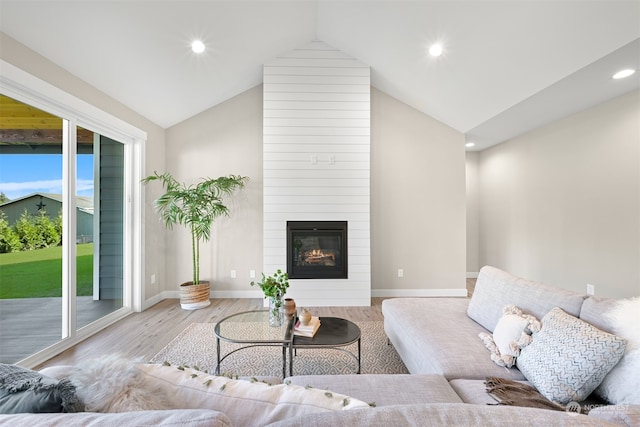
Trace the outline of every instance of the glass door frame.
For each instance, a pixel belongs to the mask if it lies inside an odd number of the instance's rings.
[[[63,232],[62,331],[60,341],[21,361],[23,366],[34,366],[47,360],[134,311],[141,311],[145,297],[143,282],[144,267],[143,248],[144,231],[142,225],[143,210],[141,181],[144,169],[144,147],[147,137],[145,132],[46,82],[0,59],[0,93],[59,117],[63,119],[63,229],[71,232]],[[76,143],[78,126],[87,129],[123,143],[125,154],[124,179],[125,183],[124,224],[124,264],[123,307],[80,329],[76,328],[76,190]]]

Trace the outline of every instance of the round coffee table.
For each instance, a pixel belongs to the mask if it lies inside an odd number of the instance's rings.
[[[344,352],[354,358],[357,363],[357,374],[361,374],[361,332],[359,327],[354,323],[345,319],[333,317],[320,317],[321,324],[314,337],[306,337],[294,335],[291,347],[294,351],[298,349],[334,349]],[[341,348],[357,342],[357,355],[347,349]],[[289,375],[293,376],[293,357],[290,357],[289,370]]]
[[[233,314],[219,321],[215,326],[214,331],[216,338],[216,349],[217,357],[216,374],[220,374],[220,365],[227,357],[238,351],[253,347],[266,346],[281,347],[282,351],[282,369],[283,377],[286,377],[286,369],[287,349],[291,358],[292,352],[292,331],[294,323],[294,319],[288,319],[279,327],[274,327],[269,325],[269,310],[259,310]],[[220,340],[236,344],[244,345],[223,355],[221,352]]]

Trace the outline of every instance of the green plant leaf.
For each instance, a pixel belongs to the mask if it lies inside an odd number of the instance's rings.
[[[229,215],[229,209],[224,205],[225,198],[230,196],[236,191],[244,187],[249,177],[237,175],[222,176],[216,179],[206,178],[196,184],[188,185],[178,182],[168,171],[162,174],[155,173],[141,180],[145,184],[155,181],[160,181],[166,192],[155,200],[155,207],[166,227],[170,229],[177,224],[184,226],[189,230],[192,240],[192,255],[193,283],[197,285],[200,281],[199,274],[200,268],[199,247],[201,242],[209,241],[211,237],[211,229],[216,219],[220,217]]]

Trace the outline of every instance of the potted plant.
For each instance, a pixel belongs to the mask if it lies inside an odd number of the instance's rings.
[[[266,276],[262,272],[262,280],[259,282],[250,282],[251,286],[259,286],[264,294],[264,297],[269,299],[269,322],[271,326],[280,326],[283,322],[283,309],[282,311],[283,298],[289,285],[288,280],[288,274],[278,269],[272,276]]]
[[[219,216],[229,216],[229,210],[224,204],[224,198],[231,195],[237,190],[244,187],[248,177],[235,175],[223,176],[215,179],[207,178],[196,184],[188,185],[179,182],[168,172],[161,174],[155,173],[143,179],[143,183],[148,183],[152,181],[160,181],[166,191],[155,200],[155,206],[164,222],[167,228],[171,229],[176,223],[185,226],[189,231],[191,236],[192,258],[192,281],[180,284],[180,301],[183,309],[193,310],[205,307],[210,304],[210,282],[200,280],[200,243],[210,240],[212,224]]]

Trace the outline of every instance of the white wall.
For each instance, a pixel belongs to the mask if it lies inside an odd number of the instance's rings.
[[[371,289],[370,232],[370,74],[369,67],[322,42],[313,43],[278,57],[264,66],[264,274],[271,274],[278,269],[286,270],[286,221],[348,221],[348,279],[291,279],[287,295],[295,299],[299,305],[370,305]]]
[[[464,135],[371,87],[371,206],[372,276],[371,292],[373,296],[432,295],[465,295],[465,208]],[[169,129],[167,133],[167,168],[186,181],[208,174],[239,173],[251,177],[249,185],[233,203],[231,217],[215,225],[212,242],[204,246],[203,274],[214,281],[214,296],[241,297],[260,297],[260,291],[250,287],[249,270],[268,271],[263,267],[262,168],[262,86],[259,86]],[[190,277],[188,235],[182,230],[177,229],[169,233],[167,252],[168,290],[174,290],[177,283]],[[397,268],[405,269],[405,278],[397,278]],[[229,273],[232,268],[237,270],[237,278],[232,279]]]
[[[212,240],[201,245],[201,278],[212,282],[212,297],[260,297],[260,291],[250,287],[250,270],[255,270],[259,277],[262,267],[262,86],[260,85],[179,124],[167,129],[167,169],[183,182],[193,183],[204,177],[216,177],[231,174],[248,176],[250,180],[245,188],[234,194],[227,202],[231,216],[218,219],[212,229]],[[189,235],[182,226],[168,232],[167,261],[167,290],[177,290],[179,284],[191,280],[191,248]],[[236,270],[236,278],[231,278],[231,270]]]
[[[479,172],[478,168],[479,156],[479,152],[467,152],[465,158],[466,198],[466,265],[467,277],[476,278],[480,268],[479,250],[480,246],[479,237],[479,204],[480,200],[479,187]]]
[[[481,152],[479,157],[480,185],[480,228],[481,262],[501,268],[518,275],[584,293],[588,282],[595,285],[597,296],[626,297],[640,294],[640,92],[636,91],[589,109],[517,138]]]
[[[163,170],[165,166],[165,133],[163,129],[122,104],[91,86],[5,34],[0,32],[0,58],[36,77],[126,122],[147,133],[146,151],[144,162],[146,171]],[[153,191],[148,191],[145,203],[143,218],[144,233],[143,254],[145,267],[144,278],[145,287],[143,296],[147,301],[146,306],[155,302],[159,301],[164,286],[165,266],[165,259],[164,228],[158,221],[152,206],[153,199],[155,195]],[[152,274],[156,274],[158,282],[152,285],[150,279]]]
[[[372,88],[372,176],[371,180],[372,266],[372,296],[436,296],[443,295],[466,296],[465,281],[465,162],[464,135],[386,94]],[[404,270],[404,277],[398,278],[397,269]]]

